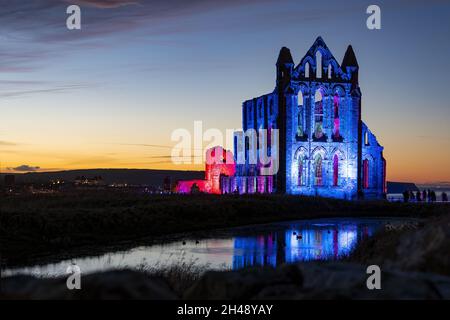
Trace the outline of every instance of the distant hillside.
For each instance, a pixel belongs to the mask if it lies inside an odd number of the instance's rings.
[[[182,171],[160,170],[134,169],[90,169],[86,170],[74,170],[54,172],[38,172],[19,174],[14,174],[15,178],[16,184],[25,183],[44,183],[50,180],[61,179],[69,182],[74,181],[76,177],[83,176],[90,178],[97,176],[101,176],[104,181],[108,184],[115,183],[124,183],[138,185],[161,186],[165,177],[170,177],[173,182],[179,180],[200,179],[204,179],[204,172],[198,171]],[[0,174],[0,184],[4,185],[4,178],[5,174]]]

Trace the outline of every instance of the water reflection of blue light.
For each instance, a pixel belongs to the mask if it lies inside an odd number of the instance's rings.
[[[234,239],[234,245],[235,251],[233,257],[233,269],[237,269],[249,266],[258,265],[262,266],[267,265],[276,266],[276,257],[277,241],[272,234],[254,237],[238,237]]]
[[[359,240],[369,237],[373,232],[374,226],[351,224],[316,224],[314,225],[307,225],[299,227],[271,233],[266,235],[239,237],[234,238],[234,244],[233,269],[237,269],[254,265],[263,266],[275,266],[284,263],[293,263],[299,261],[324,260],[337,259],[350,253]]]
[[[276,266],[283,263],[293,263],[299,261],[337,259],[347,254],[356,246],[358,242],[372,235],[379,228],[385,225],[386,221],[378,219],[363,220],[359,219],[326,219],[283,223],[245,228],[231,229],[219,237],[212,236],[198,241],[191,239],[184,244],[180,241],[171,242],[133,248],[126,251],[111,252],[95,257],[79,257],[75,261],[80,267],[84,273],[129,268],[136,268],[140,270],[144,267],[154,268],[155,266],[162,267],[174,264],[187,263],[213,270],[234,269],[257,265],[264,266]],[[41,265],[36,265],[28,267],[2,270],[2,275],[29,274],[40,276],[64,276],[68,265],[72,264],[74,260],[70,259]]]

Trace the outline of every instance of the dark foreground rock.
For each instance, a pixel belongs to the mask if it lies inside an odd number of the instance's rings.
[[[65,279],[38,279],[26,276],[18,276],[2,279],[1,299],[136,299],[169,300],[181,298],[188,300],[209,300],[224,299],[229,300],[274,299],[450,299],[450,278],[432,274],[382,270],[381,282],[382,290],[369,290],[366,285],[367,277],[365,266],[341,262],[323,263],[316,262],[281,266],[275,269],[269,268],[255,268],[230,272],[208,272],[197,281],[179,297],[170,287],[164,279],[133,271],[116,271],[82,276],[82,289],[73,291],[67,290]]]
[[[122,271],[113,271],[82,276],[81,281],[81,290],[68,290],[66,284],[66,278],[52,279],[40,279],[29,276],[18,276],[2,279],[2,283],[0,295],[0,299],[15,299],[72,300],[76,299],[87,300],[147,299],[156,300],[172,300],[177,298],[163,278],[151,277],[143,273],[126,270]]]
[[[275,269],[269,268],[253,268],[230,272],[208,272],[190,288],[186,292],[183,296],[184,299],[199,299],[204,300],[213,299],[250,299],[267,296],[277,297],[281,299],[292,297],[292,293],[300,291],[303,287],[304,276],[299,268],[295,265],[285,265]]]
[[[450,214],[432,219],[430,219],[423,225],[417,228],[408,228],[394,229],[390,228],[362,242],[353,253],[349,260],[355,262],[366,264],[376,264],[388,269],[396,269],[404,271],[415,271],[433,273],[450,276]]]
[[[450,299],[450,278],[431,274],[410,273],[391,271],[382,271],[382,290],[368,290],[366,283],[368,276],[364,266],[345,263],[304,263],[295,265],[283,266],[275,270],[263,269],[240,271],[224,273],[218,272],[210,272],[206,274],[185,293],[183,298],[188,299],[334,299]]]

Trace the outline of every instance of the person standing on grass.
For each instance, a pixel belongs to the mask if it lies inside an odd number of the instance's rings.
[[[423,193],[423,197],[422,198],[425,203],[427,200],[427,192],[424,188]]]
[[[404,202],[407,203],[409,200],[409,193],[406,189],[403,193]]]
[[[416,193],[416,198],[417,202],[421,202],[422,201],[421,197],[421,193],[422,192],[418,191]]]
[[[437,198],[436,199],[436,194],[434,190],[433,190],[429,193],[431,193],[430,198],[431,196],[431,202],[434,202],[432,203],[436,202]]]
[[[448,197],[446,192],[443,192],[442,195],[442,201],[444,202],[448,202]]]

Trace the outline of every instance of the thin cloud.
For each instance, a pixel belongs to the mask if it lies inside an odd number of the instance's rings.
[[[165,145],[147,144],[142,144],[124,143],[112,143],[113,145],[130,146],[142,147],[151,148],[161,148],[175,150],[181,150],[184,148],[180,147],[175,148],[175,146]],[[204,148],[189,148],[189,150],[204,150]]]
[[[2,47],[0,50],[0,72],[5,73],[11,73],[28,72],[32,71],[36,69],[41,65],[44,60],[50,59],[56,55],[48,51],[35,48],[30,48],[28,45],[24,46],[11,45],[12,48],[6,49],[6,47]]]
[[[41,169],[39,166],[32,166],[26,165],[21,165],[21,166],[10,168],[6,168],[10,171],[23,172],[35,172]]]
[[[66,85],[53,87],[49,88],[22,90],[7,92],[0,93],[0,99],[13,98],[25,96],[38,94],[59,93],[83,89],[92,87],[92,85],[82,84],[74,84],[70,85]]]
[[[417,136],[419,139],[430,140],[447,141],[450,141],[450,137],[440,136],[429,136],[423,135],[421,136]]]
[[[128,146],[145,147],[157,148],[161,148],[172,149],[173,147],[174,146],[163,145],[145,144],[141,144],[123,143],[112,143],[116,145]]]
[[[0,36],[5,44],[0,51],[0,72],[28,72],[42,64],[53,59],[55,55],[67,54],[74,51],[108,45],[115,45],[117,41],[111,43],[105,38],[111,35],[118,36],[128,33],[121,41],[126,41],[134,39],[128,32],[139,29],[141,34],[147,34],[146,41],[150,41],[148,35],[157,36],[168,34],[178,34],[203,30],[204,26],[195,26],[191,28],[185,18],[223,9],[262,4],[271,2],[267,0],[219,0],[215,1],[207,0],[143,0],[139,1],[121,0],[80,0],[76,1],[48,0],[27,0],[5,1],[0,0],[2,28]],[[70,31],[65,27],[66,9],[69,4],[79,4],[82,8],[82,30]]]
[[[17,144],[12,142],[4,141],[0,141],[0,146],[16,146]]]
[[[39,85],[46,83],[48,82],[43,81],[38,81],[20,80],[0,80],[0,85],[3,86],[16,86],[14,87],[20,86]]]
[[[286,27],[312,20],[322,20],[360,12],[364,6],[360,1],[354,0],[342,4],[329,1],[325,4],[327,11],[317,5],[312,7],[306,6],[300,10],[294,10],[284,5],[295,1],[283,0],[276,1],[279,6],[268,14],[256,9],[268,4],[272,5],[275,1],[271,0],[103,0],[18,0],[12,1],[0,0],[2,26],[0,35],[3,45],[0,51],[0,72],[16,73],[31,72],[43,67],[56,57],[63,56],[79,50],[94,50],[98,47],[121,45],[128,41],[146,42],[169,45],[190,45],[185,43],[161,40],[161,36],[172,34],[182,34],[200,32],[213,32],[224,29],[244,31],[251,29]],[[250,13],[245,17],[224,19],[207,26],[191,17],[209,14],[222,10]],[[79,4],[82,9],[82,30],[68,31],[65,25],[66,7],[71,4]],[[399,10],[406,2],[397,0],[382,5]],[[432,0],[430,4],[443,4],[443,0]],[[424,5],[415,0],[413,0],[414,5]],[[110,36],[114,36],[116,41],[110,41]]]
[[[64,1],[70,4],[85,5],[86,5],[98,8],[116,8],[129,5],[136,5],[140,3],[138,1],[116,0],[80,0],[76,1],[72,0],[66,0]]]

